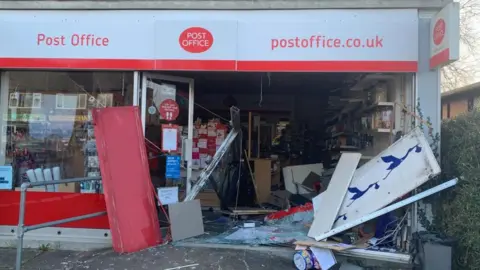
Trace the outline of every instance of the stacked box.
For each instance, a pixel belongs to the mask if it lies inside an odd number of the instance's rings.
[[[206,124],[196,123],[193,130],[192,151],[192,164],[194,169],[201,169],[205,168],[212,159],[219,147],[223,142],[227,134],[227,127],[219,122],[218,120],[214,119],[207,122]]]

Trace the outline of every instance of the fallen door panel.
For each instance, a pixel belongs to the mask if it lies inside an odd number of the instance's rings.
[[[95,109],[93,113],[94,121],[94,129],[106,203],[111,232],[113,248],[117,252],[135,252],[159,244],[161,240],[161,236],[149,171],[143,132],[138,107],[112,107],[114,108]]]

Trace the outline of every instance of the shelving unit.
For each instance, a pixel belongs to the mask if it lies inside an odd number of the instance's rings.
[[[355,96],[356,96],[355,103],[360,105],[353,106],[351,101],[336,117],[338,120],[336,125],[332,126],[330,130],[331,136],[326,139],[327,150],[334,151],[357,151],[362,153],[365,160],[370,159],[393,142],[393,136],[396,130],[395,115],[396,111],[395,92],[391,82],[392,76],[377,78],[375,76],[371,78],[365,78],[363,82],[357,83],[350,91],[356,91]],[[382,78],[388,81],[376,82],[372,88],[371,80],[377,80]],[[363,95],[363,99],[357,98]]]
[[[97,177],[101,176],[97,150],[93,124],[92,121],[92,112],[91,108],[88,112],[88,120],[84,125],[86,132],[86,142],[84,148],[84,154],[85,162],[84,160],[85,176],[88,177]],[[81,193],[100,193],[102,189],[100,181],[94,181],[90,182],[81,182]]]

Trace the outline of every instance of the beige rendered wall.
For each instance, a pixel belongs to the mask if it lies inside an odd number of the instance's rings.
[[[446,102],[442,104],[443,111],[442,114],[442,119],[450,118],[454,118],[459,115],[467,112],[468,110],[468,103],[466,98],[464,99],[454,100]],[[447,117],[447,107],[449,103],[450,105],[450,117]]]

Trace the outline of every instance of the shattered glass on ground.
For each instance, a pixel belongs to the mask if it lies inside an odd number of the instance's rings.
[[[290,245],[297,240],[312,240],[307,236],[308,230],[308,226],[313,220],[313,211],[308,211],[289,215],[281,219],[264,221],[258,220],[232,221],[224,217],[218,217],[208,220],[209,218],[205,216],[205,235],[198,237],[184,240],[183,242],[208,243],[221,244],[262,245],[281,245],[286,244]],[[251,228],[245,228],[244,223],[256,223],[255,227]]]

